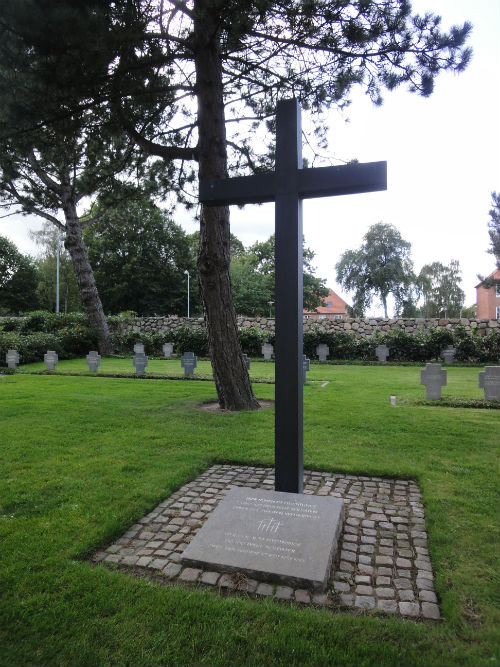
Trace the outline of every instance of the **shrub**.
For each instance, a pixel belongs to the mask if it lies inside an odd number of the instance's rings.
[[[184,325],[175,331],[172,342],[174,343],[176,353],[181,354],[187,351],[194,352],[195,355],[205,357],[209,355],[208,344],[208,338],[205,329],[200,328],[192,329]]]
[[[265,332],[255,327],[243,327],[239,329],[239,336],[243,352],[251,357],[257,357],[262,356],[262,346],[266,341],[268,337]]]
[[[23,319],[14,317],[12,318],[4,318],[0,320],[0,331],[8,332],[12,332],[19,331],[21,328],[23,323]]]

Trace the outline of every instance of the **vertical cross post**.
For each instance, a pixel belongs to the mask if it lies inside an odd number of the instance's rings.
[[[277,106],[276,165],[275,248],[275,309],[276,327],[275,347],[276,379],[275,404],[275,490],[301,493],[303,484],[303,342],[302,317],[303,285],[302,251],[303,243],[302,216],[302,202],[298,195],[298,170],[302,168],[300,108],[296,100],[290,100]]]

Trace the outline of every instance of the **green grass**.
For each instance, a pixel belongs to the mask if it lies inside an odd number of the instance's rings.
[[[198,403],[215,399],[214,383],[18,374],[0,378],[0,440],[2,471],[0,482],[0,665],[305,665],[372,666],[499,665],[499,426],[498,411],[415,405],[423,396],[418,367],[334,366],[314,364],[304,391],[305,417],[304,454],[306,468],[416,479],[422,489],[437,591],[441,600],[443,620],[439,625],[387,617],[300,608],[269,600],[250,600],[246,596],[218,597],[215,591],[162,585],[89,564],[85,557],[97,548],[108,544],[174,490],[214,462],[273,465],[273,410],[219,415],[196,410]],[[443,396],[480,398],[476,368],[450,368]],[[258,384],[255,388],[258,398],[273,398],[274,385]],[[60,362],[58,369],[74,367],[83,361]],[[269,365],[252,363],[252,374]],[[397,407],[389,405],[390,394],[398,397]]]

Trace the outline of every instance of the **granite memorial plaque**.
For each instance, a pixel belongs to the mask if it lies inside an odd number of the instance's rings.
[[[316,351],[320,361],[326,361],[328,356],[329,356],[329,347],[325,344],[319,344],[316,349]]]
[[[489,401],[500,401],[500,366],[485,366],[485,370],[480,372],[479,373],[479,387],[484,389],[484,400]]]
[[[310,361],[306,356],[304,353],[303,358],[303,383],[305,384],[307,379],[306,374],[310,369]]]
[[[251,369],[250,368],[251,361],[249,356],[243,353],[243,357],[245,365],[247,370]]]
[[[390,352],[388,347],[384,344],[380,345],[378,345],[375,349],[375,353],[379,362],[386,362]]]
[[[163,353],[164,357],[169,358],[170,358],[171,355],[173,351],[173,344],[171,343],[165,343],[163,346]]]
[[[8,350],[6,354],[6,359],[7,367],[11,369],[16,369],[16,368],[19,363],[19,354],[17,350]]]
[[[265,360],[271,360],[272,355],[274,351],[273,347],[270,343],[266,343],[262,346],[261,350]]]
[[[454,360],[456,352],[456,349],[452,346],[450,345],[441,352],[441,356],[446,364],[452,364]]]
[[[49,350],[44,356],[44,362],[48,370],[55,370],[56,367],[58,362],[58,356],[56,352],[55,351],[51,351]]]
[[[197,358],[193,352],[185,352],[181,359],[181,366],[184,370],[185,376],[194,375],[194,370],[197,366]]]
[[[86,357],[86,361],[88,365],[90,372],[97,372],[99,367],[101,363],[101,355],[96,351],[90,351]]]
[[[336,552],[344,517],[344,504],[342,499],[338,498],[261,490],[241,487],[231,489],[221,501],[183,553],[182,560],[186,565],[228,572],[240,572],[250,577],[272,582],[305,587],[320,591],[325,590],[328,582],[332,560]]]
[[[144,374],[146,368],[148,364],[148,357],[142,352],[136,352],[133,358],[133,363],[137,375]]]
[[[447,371],[441,368],[441,364],[435,363],[427,363],[426,368],[421,370],[421,381],[419,383],[426,386],[426,399],[436,400],[441,398],[441,388],[447,384]]]

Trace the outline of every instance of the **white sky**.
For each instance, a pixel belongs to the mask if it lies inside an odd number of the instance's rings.
[[[474,50],[473,61],[462,75],[443,74],[438,77],[433,95],[425,100],[402,89],[386,94],[383,107],[374,107],[366,96],[357,93],[343,118],[337,111],[330,114],[329,153],[340,160],[357,159],[362,162],[388,160],[388,191],[384,192],[304,201],[304,233],[307,246],[315,252],[316,275],[327,279],[327,284],[349,302],[349,297],[336,284],[334,267],[343,251],[359,247],[368,228],[377,222],[392,223],[412,245],[412,257],[417,271],[426,263],[456,259],[460,262],[467,305],[474,303],[477,274],[488,274],[495,268],[493,256],[486,252],[489,246],[487,228],[492,190],[500,191],[500,2],[496,0],[413,0],[413,10],[422,12],[429,9],[443,16],[443,28],[468,20],[475,25],[470,43]],[[267,205],[231,209],[231,230],[246,246],[257,240],[265,240],[274,230],[274,205]],[[22,252],[36,254],[36,248],[28,237],[28,228],[37,229],[42,224],[32,218],[7,218],[0,221],[0,233],[13,241]],[[189,233],[198,228],[185,211],[180,211],[176,219]],[[374,302],[370,315],[383,315],[381,305]]]

